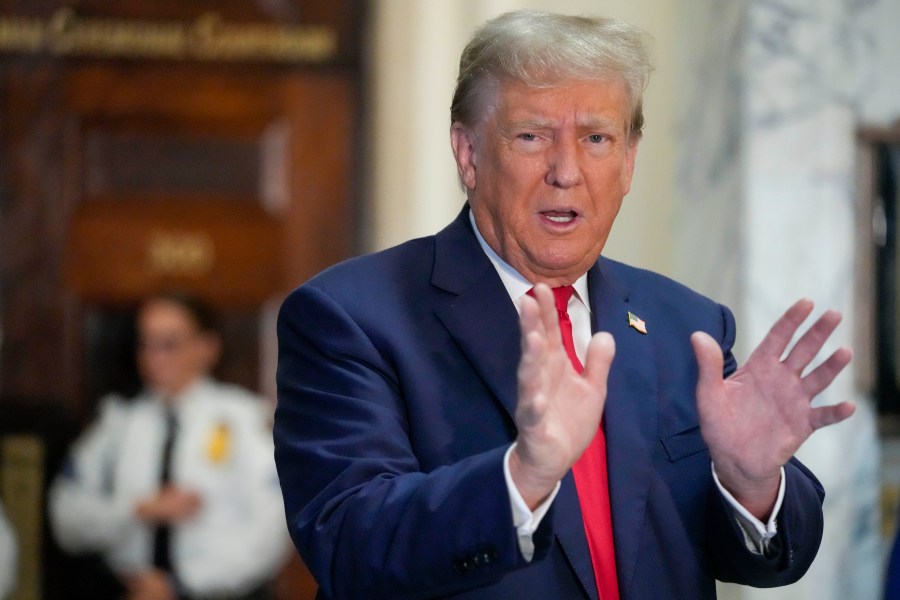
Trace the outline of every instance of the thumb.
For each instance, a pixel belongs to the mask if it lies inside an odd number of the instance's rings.
[[[724,360],[721,348],[717,342],[706,333],[698,331],[692,334],[691,341],[698,364],[698,374],[697,395],[699,399],[706,397],[723,383],[723,366]]]

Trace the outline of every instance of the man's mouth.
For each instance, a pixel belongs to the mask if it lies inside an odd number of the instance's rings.
[[[569,223],[575,219],[577,215],[574,211],[546,211],[541,213],[549,220],[555,223],[564,224]]]

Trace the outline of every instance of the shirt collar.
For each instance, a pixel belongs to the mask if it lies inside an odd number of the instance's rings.
[[[501,258],[485,241],[476,224],[471,208],[468,213],[470,223],[480,246],[491,262],[498,274],[512,301],[518,306],[518,300],[528,292],[534,285]],[[586,272],[572,284],[576,295],[590,311],[590,305],[588,293],[587,274]]]

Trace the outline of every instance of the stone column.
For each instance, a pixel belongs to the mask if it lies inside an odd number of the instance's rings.
[[[684,84],[680,99],[680,126],[686,147],[679,166],[676,276],[733,305],[739,324],[737,353],[742,360],[762,338],[770,326],[793,301],[806,295],[816,301],[815,317],[830,306],[842,311],[845,319],[825,353],[854,340],[855,172],[854,156],[861,64],[874,51],[871,38],[860,24],[861,15],[879,3],[836,0],[686,0],[681,65]],[[856,389],[852,364],[815,403],[828,404],[850,399],[858,402],[857,414],[849,421],[816,433],[797,454],[821,479],[828,493],[824,506],[826,526],[823,544],[812,569],[799,584],[775,590],[723,589],[723,597],[753,599],[876,599],[880,594],[881,560],[878,533],[878,446],[870,400]]]

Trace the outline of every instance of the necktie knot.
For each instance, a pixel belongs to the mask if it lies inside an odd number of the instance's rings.
[[[574,292],[574,288],[570,285],[551,288],[554,295],[557,310],[561,313],[567,313],[568,304]]]
[[[575,350],[572,329],[572,324],[568,314],[568,304],[574,292],[574,288],[570,285],[552,288],[552,290],[558,315],[558,323],[564,348],[573,366],[579,374],[584,370]],[[535,298],[534,287],[527,292],[526,294]]]

